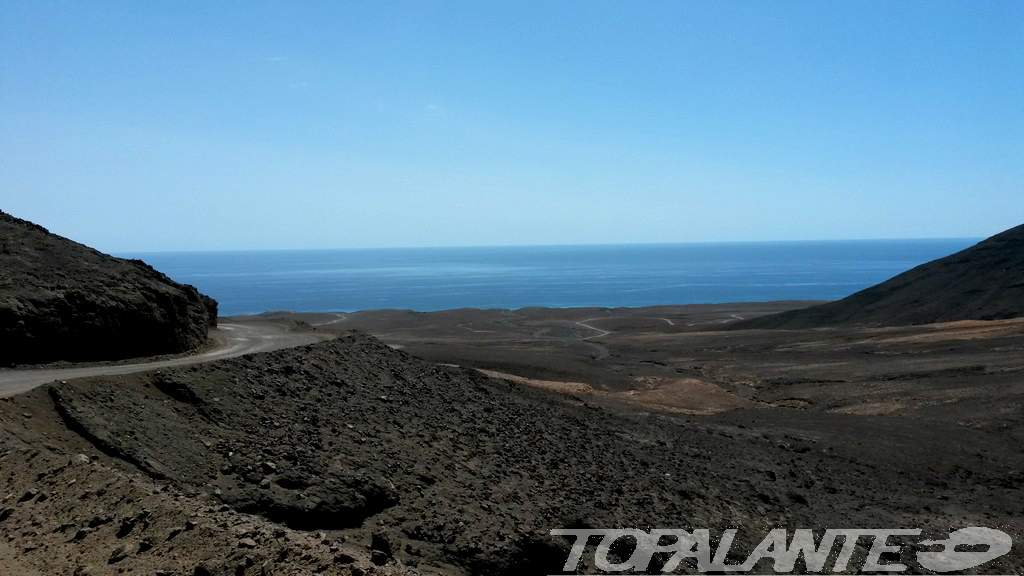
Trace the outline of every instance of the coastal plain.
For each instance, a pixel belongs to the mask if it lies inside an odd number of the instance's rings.
[[[460,310],[426,313],[403,311],[369,311],[346,314],[267,314],[307,322],[319,331],[360,330],[419,357],[435,362],[473,367],[492,375],[570,395],[615,401],[667,412],[711,414],[739,408],[750,410],[780,408],[795,414],[836,413],[914,418],[987,430],[999,430],[1024,440],[1024,319],[965,321],[894,327],[781,330],[727,330],[735,322],[806,307],[813,302],[777,302],[623,308],[531,308],[516,310]]]

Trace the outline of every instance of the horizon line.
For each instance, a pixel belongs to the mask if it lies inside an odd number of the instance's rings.
[[[844,243],[851,242],[907,242],[953,240],[980,241],[987,237],[981,236],[935,236],[933,237],[806,239],[782,240],[725,240],[652,242],[564,243],[516,244],[486,244],[407,246],[324,247],[308,248],[209,248],[153,250],[111,250],[110,254],[138,255],[143,254],[221,253],[283,252],[346,251],[438,250],[453,249],[548,248],[669,246],[698,245],[776,244]]]

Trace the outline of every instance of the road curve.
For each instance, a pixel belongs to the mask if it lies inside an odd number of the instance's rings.
[[[0,397],[11,396],[54,381],[93,376],[125,374],[161,368],[188,365],[308,344],[335,338],[333,334],[297,331],[291,331],[285,324],[273,322],[245,322],[241,323],[221,323],[217,329],[211,331],[211,335],[219,344],[215,349],[199,354],[141,363],[86,366],[67,368],[35,368],[4,370],[0,371]]]

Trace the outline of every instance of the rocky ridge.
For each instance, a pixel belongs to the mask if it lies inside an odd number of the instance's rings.
[[[207,343],[208,329],[216,325],[217,302],[189,285],[177,283],[142,261],[116,258],[49,232],[42,227],[0,211],[0,365],[39,363],[61,360],[76,361],[108,360],[184,352]]]
[[[1024,225],[1020,225],[989,238],[963,251],[916,267],[887,281],[837,301],[730,324],[729,329],[797,329],[839,326],[896,326],[968,320],[996,320],[1024,316]]]

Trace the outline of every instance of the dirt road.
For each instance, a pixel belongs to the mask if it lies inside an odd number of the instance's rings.
[[[269,321],[263,322],[251,322],[223,323],[210,334],[219,344],[216,348],[200,354],[140,363],[81,366],[65,368],[35,368],[4,370],[0,372],[0,397],[11,396],[53,381],[92,376],[126,374],[160,368],[193,364],[259,352],[263,352],[308,344],[334,338],[334,335],[305,331],[295,331],[285,323]]]

